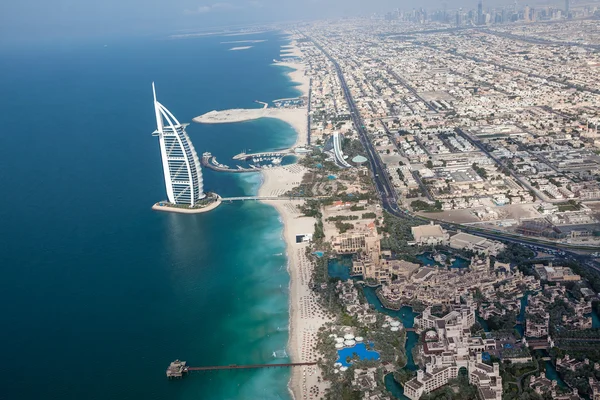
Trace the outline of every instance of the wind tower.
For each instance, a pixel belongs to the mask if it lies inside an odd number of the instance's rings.
[[[184,204],[193,207],[200,200],[204,198],[202,173],[199,159],[191,141],[185,130],[186,124],[181,124],[167,108],[157,101],[154,81],[152,85],[157,128],[153,133],[153,137],[158,135],[168,201],[173,204]]]

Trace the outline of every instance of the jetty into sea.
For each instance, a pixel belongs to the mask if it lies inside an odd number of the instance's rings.
[[[312,366],[318,364],[315,362],[291,363],[267,364],[261,364],[241,365],[233,364],[225,366],[189,367],[186,361],[174,360],[169,366],[166,371],[167,378],[171,379],[183,378],[187,373],[196,371],[199,372],[207,371],[230,370],[249,369],[270,368],[293,367],[298,366]]]

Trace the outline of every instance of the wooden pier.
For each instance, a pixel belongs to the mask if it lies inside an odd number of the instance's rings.
[[[313,366],[318,364],[315,362],[291,363],[265,364],[261,364],[241,365],[233,364],[225,366],[216,366],[194,367],[187,366],[187,362],[178,360],[174,360],[169,366],[166,371],[166,376],[169,378],[181,378],[186,374],[190,372],[201,372],[208,371],[229,370],[253,369],[268,368],[277,368],[303,366]]]

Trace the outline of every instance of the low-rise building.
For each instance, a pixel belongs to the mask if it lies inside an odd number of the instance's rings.
[[[488,255],[496,255],[506,248],[502,243],[478,236],[477,236],[462,232],[451,237],[449,243],[449,247],[456,249],[464,249],[473,251],[477,253]]]
[[[449,239],[449,234],[439,225],[435,225],[432,223],[429,225],[424,225],[412,227],[411,230],[415,243],[421,245],[432,245],[445,244]]]

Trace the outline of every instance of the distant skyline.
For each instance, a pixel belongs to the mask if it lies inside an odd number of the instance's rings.
[[[441,8],[445,5],[449,8],[462,7],[477,8],[477,0],[435,0],[413,1],[383,0],[307,0],[303,1],[281,0],[228,0],[224,1],[204,0],[106,0],[102,1],[76,0],[5,0],[0,3],[0,41],[10,41],[61,38],[69,39],[123,35],[168,33],[180,30],[205,28],[229,25],[259,23],[367,15],[376,12],[381,13],[399,8],[406,10],[414,7]],[[484,1],[484,7],[501,4],[512,4],[512,1],[497,1]],[[528,2],[519,0],[520,6]],[[531,0],[529,4],[540,3]]]

